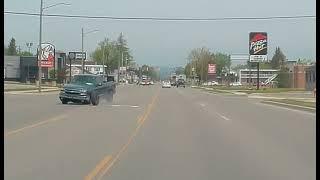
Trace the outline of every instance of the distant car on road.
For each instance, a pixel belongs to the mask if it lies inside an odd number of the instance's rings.
[[[162,88],[171,88],[171,86],[170,82],[164,81],[162,84]]]
[[[82,74],[80,75],[75,75],[71,82],[70,83],[65,85],[59,94],[59,99],[61,100],[62,104],[67,104],[68,102],[83,103],[88,104],[93,103],[91,104],[95,106],[99,104],[99,100],[101,96],[105,96],[107,100],[107,101],[111,102],[113,100],[113,96],[115,92],[115,87],[114,78],[110,77],[109,79],[104,79],[103,76],[98,75],[86,74]]]
[[[212,80],[211,85],[219,85],[219,83],[215,81],[213,81]]]
[[[234,82],[229,85],[233,86],[242,86],[241,82]]]
[[[184,87],[185,89],[185,81],[183,79],[179,79],[176,84],[176,87]]]

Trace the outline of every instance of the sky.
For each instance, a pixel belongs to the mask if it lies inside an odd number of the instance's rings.
[[[138,64],[146,64],[160,66],[181,66],[186,64],[188,54],[193,48],[206,47],[213,52],[221,52],[231,54],[248,54],[249,32],[261,31],[268,33],[268,58],[272,59],[276,46],[279,46],[289,60],[304,58],[315,60],[316,56],[316,18],[294,19],[261,20],[197,21],[180,22],[174,21],[145,21],[94,19],[75,19],[51,17],[43,17],[43,42],[50,42],[55,45],[57,50],[68,51],[81,51],[81,27],[86,32],[98,29],[98,32],[87,34],[84,38],[84,50],[90,53],[96,48],[98,43],[105,38],[115,39],[122,32],[127,40],[133,56]],[[44,7],[61,2],[70,3],[70,6],[57,6],[45,10],[44,14],[58,14],[104,16],[135,17],[195,18],[247,17],[291,16],[316,14],[316,0],[271,0],[265,1],[247,0],[134,0],[58,0],[44,0]],[[27,50],[26,43],[31,42],[35,43],[32,49],[36,53],[36,46],[39,41],[39,17],[33,16],[25,16],[4,14],[4,44],[7,45],[12,37],[16,38],[16,42],[23,50]],[[39,13],[40,5],[40,0],[4,0],[4,11]],[[239,63],[243,61],[235,61],[232,63]]]

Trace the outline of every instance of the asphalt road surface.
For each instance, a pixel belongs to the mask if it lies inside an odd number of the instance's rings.
[[[311,180],[316,178],[316,114],[263,104],[256,100],[241,96],[212,94],[197,89],[185,88],[173,88],[163,89],[158,85],[142,87],[134,85],[118,86],[113,103],[100,102],[99,106],[73,104],[62,105],[57,96],[57,92],[39,94],[5,94],[4,145],[4,179],[9,180],[63,180],[93,179],[114,180],[161,180],[165,179],[184,180],[210,180],[214,179],[221,180],[297,180],[306,179]]]

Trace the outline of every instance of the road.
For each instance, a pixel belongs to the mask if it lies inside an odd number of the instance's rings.
[[[259,99],[253,99],[242,96],[212,94],[204,92],[198,89],[184,88],[173,88],[163,89],[157,85],[146,87],[131,85],[118,87],[113,103],[102,102],[97,106],[80,105],[74,104],[62,105],[58,99],[56,92],[45,93],[41,95],[33,94],[5,94],[4,145],[5,149],[4,176],[5,180],[31,180],[84,179],[121,180],[127,179],[134,180],[152,180],[175,179],[192,180],[196,179],[243,180],[265,180],[276,179],[287,180],[316,179],[316,119],[314,113],[292,110],[269,105],[261,104]]]

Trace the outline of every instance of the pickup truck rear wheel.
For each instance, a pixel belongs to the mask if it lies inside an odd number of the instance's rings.
[[[92,104],[92,105],[97,106],[99,103],[99,96],[93,93],[90,98],[90,100]]]

